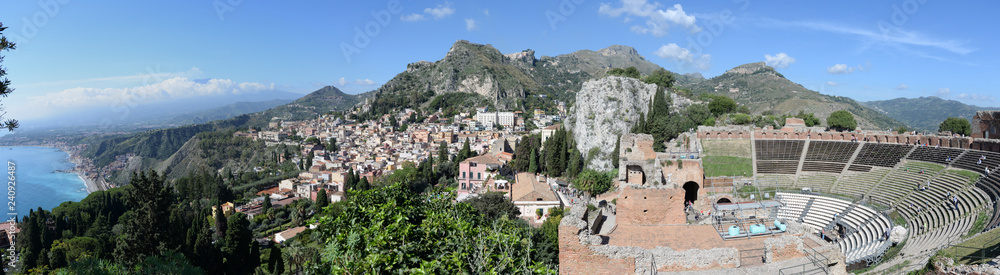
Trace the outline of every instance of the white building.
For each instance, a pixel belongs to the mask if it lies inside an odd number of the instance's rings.
[[[513,112],[488,112],[484,113],[476,113],[476,121],[483,125],[488,126],[497,125],[501,125],[505,127],[510,127],[515,125],[516,117]]]

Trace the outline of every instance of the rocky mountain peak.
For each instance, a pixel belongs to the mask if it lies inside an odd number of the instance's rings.
[[[766,65],[765,62],[758,62],[756,63],[752,63],[744,64],[728,70],[725,74],[742,74],[747,75],[751,74],[756,73],[761,70],[768,70],[775,71],[772,67]]]
[[[613,45],[606,48],[596,51],[600,54],[604,56],[618,56],[637,57],[641,60],[645,60],[633,47],[621,45]]]
[[[696,79],[704,80],[706,78],[699,72],[693,72],[695,73],[690,73],[684,74],[682,75],[687,76]]]

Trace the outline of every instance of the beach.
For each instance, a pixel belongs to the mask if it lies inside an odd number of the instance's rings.
[[[88,193],[92,193],[96,191],[103,191],[108,189],[103,180],[98,176],[91,178],[86,172],[86,168],[84,168],[84,162],[82,157],[76,156],[71,152],[73,150],[68,150],[65,148],[59,148],[69,154],[70,154],[70,161],[76,165],[71,172],[77,175],[80,179],[84,181]]]
[[[91,177],[86,171],[89,170],[88,165],[90,161],[78,155],[75,149],[67,146],[49,145],[39,145],[39,147],[46,147],[55,148],[67,153],[69,156],[69,161],[75,164],[73,169],[64,172],[77,174],[76,175],[85,183],[88,194],[97,191],[104,191],[109,189],[108,185],[98,176]]]

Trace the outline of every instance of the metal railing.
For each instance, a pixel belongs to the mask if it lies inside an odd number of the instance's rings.
[[[780,269],[778,274],[808,274],[821,272],[828,275],[830,271],[829,268],[830,262],[829,258],[815,250],[814,247],[807,245],[806,257],[811,262]]]

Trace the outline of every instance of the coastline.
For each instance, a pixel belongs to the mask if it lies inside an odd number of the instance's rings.
[[[65,152],[69,155],[69,161],[74,163],[74,168],[69,172],[76,174],[84,183],[86,187],[88,194],[92,193],[96,191],[102,191],[107,189],[102,186],[89,177],[81,167],[83,163],[79,156],[75,156],[67,150],[63,148],[57,148]]]
[[[64,152],[68,155],[68,161],[74,164],[74,167],[68,171],[58,171],[61,172],[72,173],[77,175],[84,183],[88,194],[98,191],[103,191],[108,189],[104,184],[96,182],[96,181],[86,174],[85,169],[80,169],[83,164],[82,157],[74,155],[73,150],[60,146],[45,144],[40,145],[24,146],[8,146],[11,147],[39,147],[54,148]]]
[[[79,171],[75,169],[71,172],[75,174],[84,182],[88,193],[89,194],[99,190],[96,184],[91,180],[86,177]]]

